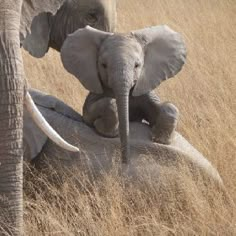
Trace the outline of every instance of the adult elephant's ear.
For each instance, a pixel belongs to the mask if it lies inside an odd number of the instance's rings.
[[[172,77],[178,73],[181,69],[186,59],[186,48],[181,35],[171,29],[165,25],[160,26],[151,27],[131,32],[142,45],[144,49],[144,63],[142,72],[140,77],[137,82],[132,94],[134,96],[139,96],[148,92],[156,88],[162,81]]]
[[[47,12],[54,14],[58,10],[65,0],[23,0],[21,15],[21,22],[20,37],[21,43],[26,50],[32,55],[36,57],[42,57],[48,50],[49,33],[50,33],[49,25],[48,23]]]
[[[101,31],[93,28],[89,26],[84,27],[86,28],[80,29],[69,35],[64,42],[61,51],[61,56],[62,62],[66,70],[70,73],[77,77],[85,88],[92,92],[99,94],[103,92],[102,86],[98,74],[97,65],[98,51],[101,44],[108,36],[112,35],[112,33]]]
[[[50,28],[47,13],[40,13],[39,15],[34,17],[31,27],[31,31],[26,37],[22,43],[23,48],[26,50],[33,56],[39,58],[43,57],[48,50],[49,48],[49,44]]]

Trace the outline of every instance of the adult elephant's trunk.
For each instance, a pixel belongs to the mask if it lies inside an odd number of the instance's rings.
[[[124,78],[124,73],[122,73],[121,76],[117,76],[115,80],[117,84],[115,87],[115,91],[114,92],[116,97],[116,101],[118,110],[119,128],[119,133],[121,144],[122,163],[127,163],[129,160],[129,153],[130,149],[129,144],[129,93],[130,89],[129,82],[128,78]]]
[[[23,132],[23,96],[24,92],[23,75],[23,68],[20,47],[19,33],[21,16],[21,10],[22,0],[15,1],[9,0],[4,1],[0,1],[0,86],[0,235],[21,235],[23,231],[23,196],[22,192],[23,186],[23,146],[22,142]]]

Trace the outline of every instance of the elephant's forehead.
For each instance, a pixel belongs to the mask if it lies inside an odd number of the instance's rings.
[[[131,53],[135,52],[140,53],[142,52],[142,48],[141,46],[135,38],[129,35],[118,34],[114,34],[114,35],[109,36],[104,42],[101,47],[101,53],[103,53],[108,51],[112,51],[125,52],[127,55],[130,51]]]

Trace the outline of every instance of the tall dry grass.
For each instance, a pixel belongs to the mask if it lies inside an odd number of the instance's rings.
[[[144,0],[118,0],[118,31],[123,32],[159,24],[167,24],[184,35],[188,51],[188,58],[183,70],[174,78],[162,84],[157,90],[162,100],[168,100],[176,104],[181,114],[178,130],[217,167],[223,179],[230,196],[236,202],[236,102],[236,84],[235,80],[236,68],[236,5],[235,0]],[[178,199],[174,196],[168,196],[169,202],[162,209],[159,203],[151,200],[161,196],[156,191],[145,193],[133,188],[125,189],[122,183],[111,176],[107,176],[104,181],[96,186],[91,186],[89,193],[81,192],[68,182],[59,190],[47,183],[47,196],[41,192],[36,194],[35,198],[26,197],[26,232],[30,235],[176,235],[236,235],[234,218],[228,213],[222,202],[218,201],[218,206],[213,208],[197,190],[193,183],[183,179],[183,189],[187,194],[187,213],[178,207]],[[48,92],[59,97],[75,108],[80,112],[86,92],[74,78],[64,71],[57,52],[51,51],[42,60],[34,59],[24,52],[24,60],[26,72],[31,86]],[[166,189],[167,193],[171,195],[171,187]],[[161,214],[163,210],[168,213],[168,217]],[[33,181],[46,181],[39,178]],[[36,192],[32,182],[32,191]],[[207,194],[211,192],[210,186]]]
[[[33,170],[30,176],[31,180],[26,182],[25,187],[25,228],[27,235],[128,235],[236,235],[235,217],[230,200],[227,195],[222,194],[213,183],[207,182],[200,177],[193,181],[189,170],[184,168],[179,172],[175,168],[163,167],[158,172],[159,180],[146,177],[149,171],[141,170],[138,172],[140,177],[133,182],[126,182],[118,176],[116,170],[108,174],[104,174],[100,180],[92,183],[80,171],[75,173],[71,171],[63,176],[53,173],[54,182],[48,180],[48,175],[44,175]],[[54,169],[49,168],[49,171],[54,172]]]

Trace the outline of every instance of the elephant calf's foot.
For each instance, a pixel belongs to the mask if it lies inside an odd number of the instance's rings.
[[[152,127],[152,137],[153,141],[158,143],[165,144],[170,144],[173,138],[175,129],[176,129],[179,113],[178,108],[171,103],[167,102],[163,102],[165,103],[160,104],[160,112],[158,115],[155,123]]]

